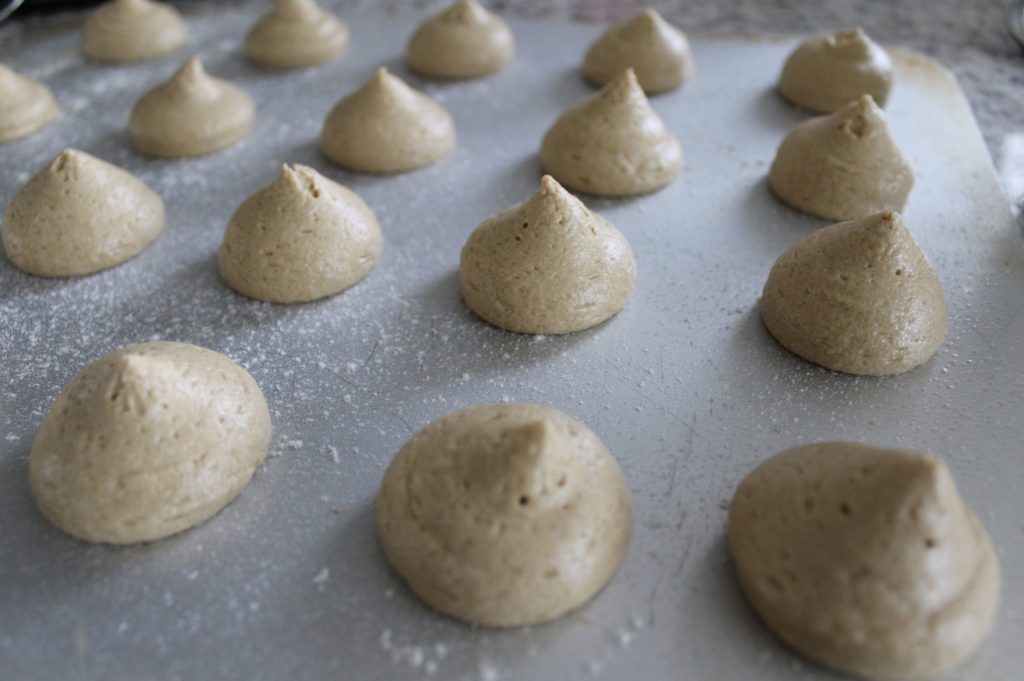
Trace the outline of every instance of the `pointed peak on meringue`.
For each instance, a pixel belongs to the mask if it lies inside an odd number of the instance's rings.
[[[486,21],[493,15],[486,8],[482,6],[478,0],[456,0],[454,3],[437,15],[441,20],[453,23],[467,24],[468,23],[474,23],[478,24]]]
[[[515,49],[514,37],[506,22],[475,0],[459,0],[440,12],[429,17],[419,26],[409,41],[406,51],[406,60],[410,68],[425,76],[443,79],[461,79],[483,76],[499,70],[511,59]]]
[[[255,192],[240,205],[228,223],[218,257],[219,271],[225,282],[238,292],[255,299],[278,303],[308,302],[336,294],[352,286],[366,276],[378,260],[382,241],[380,226],[373,212],[357,194],[306,166],[284,164],[275,179]]]
[[[151,0],[111,0],[92,11],[86,21],[82,31],[81,49],[84,56],[94,61],[106,63],[117,63],[147,60],[173,51],[185,43],[187,36],[187,28],[181,16],[175,8],[168,4]]]
[[[778,198],[794,208],[826,219],[843,220],[862,218],[884,211],[899,211],[903,209],[914,183],[914,170],[894,140],[884,114],[869,95],[864,95],[833,113],[813,118],[798,125],[789,132],[781,143],[769,172],[770,185]]]
[[[439,104],[382,67],[376,70],[369,80],[356,90],[341,98],[326,117],[320,139],[321,149],[330,160],[338,165],[361,172],[388,173],[408,171],[433,163],[448,153],[455,144],[454,122],[448,112]]]
[[[939,279],[898,213],[884,212],[867,218],[835,224],[816,231],[780,256],[771,270],[763,292],[760,307],[767,328],[782,345],[800,357],[833,370],[860,375],[886,375],[904,372],[927,362],[942,344],[947,328],[947,310]]]
[[[273,12],[282,19],[295,22],[308,22],[313,21],[320,17],[324,11],[316,0],[276,0]]]
[[[655,9],[646,9],[633,17],[611,27],[588,48],[583,67],[584,73],[589,80],[598,85],[605,85],[624,69],[633,67],[640,85],[647,94],[656,94],[675,89],[694,75],[694,64],[688,41],[684,33],[670,24]]]
[[[190,98],[210,100],[219,96],[224,82],[211,76],[205,68],[198,53],[189,58],[164,84],[169,88],[174,88],[180,90],[186,96]]]
[[[859,28],[855,28],[812,37],[799,44],[786,60],[778,85],[779,93],[793,103],[808,110],[825,113],[833,112],[865,94],[870,94],[881,107],[885,105],[893,84],[893,70],[890,56]]]
[[[480,454],[461,457],[459,462],[469,483],[469,489],[480,505],[498,510],[525,513],[540,513],[561,505],[566,497],[576,492],[581,474],[577,453],[572,445],[547,418],[536,418],[527,422],[510,426],[500,433],[494,448]]]
[[[259,65],[272,69],[289,69],[309,67],[330,61],[343,53],[349,43],[349,30],[335,15],[320,6],[315,0],[278,0],[274,8],[259,19],[248,32],[245,41],[245,50],[248,57]]]
[[[140,252],[158,236],[164,225],[164,206],[161,198],[133,175],[122,169],[79,150],[65,149],[38,171],[12,198],[4,217],[3,244],[10,260],[21,269],[32,274],[50,277],[66,277],[90,274],[122,263]]]
[[[761,618],[794,649],[825,665],[862,678],[908,679],[935,677],[973,653],[991,629],[998,602],[1000,565],[987,533],[960,496],[947,465],[931,455],[906,450],[881,448],[854,442],[823,442],[791,448],[762,462],[739,484],[729,508],[728,539],[744,592]],[[822,593],[830,595],[809,609],[806,604]]]
[[[552,177],[545,176],[538,191],[524,202],[494,215],[475,229],[461,252],[460,288],[467,305],[485,321],[511,331],[536,334],[563,334],[586,329],[601,323],[620,311],[633,290],[635,263],[632,250],[624,236],[617,228],[563,189]]]
[[[617,196],[647,193],[663,187],[673,179],[682,167],[683,155],[681,146],[651,106],[632,69],[625,69],[603,87],[601,91],[566,109],[544,135],[541,147],[541,160],[543,168],[563,185],[575,190],[598,195]]]
[[[248,134],[255,115],[255,106],[250,96],[238,86],[208,74],[197,54],[187,60],[169,79],[145,93],[134,105],[129,122],[129,131],[137,148],[147,154],[163,157],[185,157],[209,154],[231,146]]]

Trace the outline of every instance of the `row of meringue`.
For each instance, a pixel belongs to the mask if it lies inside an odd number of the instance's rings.
[[[858,28],[811,38],[803,43],[788,57],[779,84],[779,92],[794,103],[817,112],[831,112],[867,93],[883,106],[892,84],[892,67],[888,55]],[[458,0],[450,7],[427,18],[412,35],[406,49],[406,60],[411,69],[425,76],[447,79],[472,78],[492,73],[503,67],[515,52],[515,39],[506,22],[474,0]],[[648,95],[677,88],[692,76],[695,67],[685,34],[663,20],[657,12],[649,9],[608,29],[587,51],[582,69],[587,78],[601,86],[626,68],[633,68]],[[275,6],[252,27],[245,39],[245,53],[255,62],[274,69],[302,68],[326,62],[340,55],[350,42],[347,26],[312,0],[276,0]],[[83,29],[81,50],[86,57],[99,62],[131,62],[153,58],[181,47],[187,39],[187,27],[174,7],[154,0],[111,0],[92,12]]]
[[[922,678],[939,673],[971,655],[991,631],[999,601],[1001,567],[987,532],[960,496],[947,465],[927,454],[840,441],[798,446],[765,460],[738,484],[729,508],[728,541],[742,590],[756,612],[789,646],[826,666],[867,678]],[[495,627],[527,626],[552,621],[584,605],[608,583],[626,553],[633,525],[629,489],[614,456],[587,426],[555,409],[529,404],[478,404],[446,415],[423,427],[393,456],[376,499],[376,528],[386,558],[414,594],[441,612],[469,623]],[[40,510],[56,527],[84,541],[126,544],[163,539],[209,520],[243,490],[267,454],[271,427],[268,403],[251,375],[227,357],[194,345],[157,341],[122,348],[91,363],[67,385],[51,407],[32,444],[28,467],[32,493]]]
[[[406,61],[410,68],[424,76],[445,79],[477,78],[500,70],[515,53],[515,39],[506,22],[474,0],[456,0],[451,6],[425,19],[413,34],[406,47]],[[600,86],[626,68],[633,67],[648,94],[677,88],[694,73],[692,59],[686,35],[663,20],[656,11],[648,10],[609,29],[587,50],[583,73]],[[276,0],[275,6],[252,27],[245,38],[245,54],[256,63],[272,69],[302,68],[330,61],[343,53],[349,42],[349,29],[334,15],[320,7],[315,0]],[[131,62],[150,59],[182,47],[187,38],[187,28],[180,14],[172,6],[153,0],[110,0],[92,13],[84,25],[81,50],[88,59],[108,63]]]
[[[898,214],[886,212],[820,229],[782,255],[771,270],[760,305],[767,326],[783,345],[806,359],[832,369],[855,374],[882,375],[903,372],[927,361],[943,342],[947,323],[946,305],[938,279]],[[563,334],[594,327],[621,311],[633,290],[636,266],[633,251],[622,232],[562,188],[554,178],[545,175],[535,196],[484,221],[471,235],[462,250],[459,283],[465,303],[483,320],[510,331],[537,334]],[[246,199],[228,222],[219,256],[221,276],[232,288],[249,297],[279,303],[307,302],[339,293],[362,279],[376,263],[382,246],[381,228],[372,210],[356,193],[304,166],[283,167],[278,178]],[[13,198],[4,216],[3,245],[12,262],[27,272],[47,276],[77,276],[115,265],[137,254],[156,238],[164,224],[164,209],[160,197],[129,173],[81,152],[68,149],[27,182]]]
[[[593,194],[613,196],[646,193],[664,186],[679,172],[683,161],[682,148],[650,105],[631,68],[619,74],[599,92],[563,112],[547,132],[540,147],[543,168],[568,187]],[[454,121],[444,107],[381,67],[365,84],[340,99],[325,118],[319,141],[325,156],[339,166],[359,172],[394,173],[412,170],[435,162],[451,151],[457,138]],[[129,120],[129,132],[136,147],[145,154],[162,157],[186,157],[214,153],[238,142],[250,131],[256,110],[252,98],[237,86],[208,74],[197,57],[193,57],[168,80],[145,93],[134,105]]]

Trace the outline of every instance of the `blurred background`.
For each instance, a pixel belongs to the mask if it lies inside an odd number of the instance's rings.
[[[484,4],[504,13],[533,17],[554,17],[604,23],[624,18],[649,5],[659,10],[665,17],[689,32],[798,35],[860,26],[880,43],[917,50],[937,60],[956,75],[972,106],[1009,198],[1018,212],[1024,195],[1024,54],[1018,39],[1024,40],[1021,0],[903,0],[884,2],[870,0],[688,0],[483,0]],[[0,13],[13,12],[0,28],[0,53],[5,31],[17,31],[20,23],[46,20],[49,15],[85,9],[99,2],[81,0],[0,0]],[[425,0],[320,0],[322,4],[342,14],[375,4],[394,9],[411,6],[428,10],[448,3]],[[190,6],[213,4],[217,0],[182,0],[174,3],[187,13]],[[231,5],[252,4],[254,16],[273,0],[242,0]]]

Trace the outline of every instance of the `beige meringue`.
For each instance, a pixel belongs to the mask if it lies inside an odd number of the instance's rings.
[[[914,184],[914,170],[893,139],[883,113],[868,94],[833,113],[805,121],[791,130],[780,145],[769,172],[770,185],[779,199],[794,208],[825,219],[845,220],[865,217],[884,211],[901,211]]]
[[[243,489],[267,454],[270,436],[270,418],[267,404],[257,384],[243,368],[219,353],[184,343],[148,342],[119,349],[91,363],[66,386],[51,408],[33,442],[29,464],[32,491],[41,512],[59,529],[86,541],[120,544],[155,541],[193,527],[217,513]]]
[[[42,83],[23,76],[0,63],[0,144],[26,137],[51,122],[57,115],[58,109],[52,93],[48,87]]]
[[[586,54],[583,67],[584,75],[595,84],[603,86],[628,68],[632,68],[642,89],[649,95],[661,93],[678,88],[693,76],[694,66],[689,43],[684,33],[664,20],[656,10],[647,9],[632,18],[611,27],[596,41],[591,45]]]
[[[1000,568],[989,537],[972,511],[962,502],[948,468],[938,459],[916,452],[845,442],[828,442],[798,447],[778,454],[761,464],[740,484],[730,506],[728,536],[741,587],[756,612],[785,643],[819,663],[867,679],[921,679],[936,675],[970,656],[990,632],[998,603]]]
[[[381,249],[381,230],[373,212],[358,195],[307,167],[284,165],[277,180],[259,190],[243,202],[228,224],[219,254],[219,268],[222,277],[233,289],[252,298],[281,303],[306,302],[338,293],[362,279],[376,263]]]
[[[320,137],[321,149],[331,161],[345,168],[368,173],[391,173],[407,171],[433,163],[448,153],[455,145],[455,131],[453,119],[444,108],[423,94],[413,89],[383,68],[379,68],[366,84],[337,102],[326,118]]]
[[[780,343],[800,357],[833,370],[862,375],[883,375],[903,372],[925,363],[941,346],[947,329],[947,311],[939,280],[898,213],[882,213],[864,219],[836,224],[816,231],[779,257],[772,269],[763,291],[760,307],[765,324]]]
[[[84,56],[94,61],[109,63],[133,62],[151,59],[175,50],[184,44],[187,38],[187,28],[178,11],[171,5],[151,0],[110,0],[93,11],[85,22],[82,33],[81,50]]]
[[[606,85],[599,93],[565,110],[544,136],[541,147],[541,160],[544,170],[568,188],[596,195],[617,196],[648,193],[667,185],[678,173],[683,163],[682,147],[650,105],[638,83],[634,71],[628,68]]]
[[[613,225],[566,191],[551,176],[544,176],[539,190],[528,201],[500,212],[483,222],[470,236],[461,252],[460,291],[467,305],[485,321],[510,331],[534,334],[564,334],[591,328],[614,316],[623,308],[633,289],[635,277],[635,261],[632,249],[623,234]]]
[[[164,226],[164,206],[161,198],[137,178],[124,170],[80,151],[67,148],[39,171],[15,194],[5,212],[2,231],[3,245],[8,257],[17,267],[31,274],[50,277],[65,277],[86,275],[120,264],[142,251],[158,236]]]
[[[131,112],[129,128],[135,146],[144,153],[164,157],[185,157],[209,154],[226,148],[236,143],[248,134],[254,118],[254,105],[252,99],[240,88],[226,81],[209,76],[198,57],[192,57],[167,81],[150,90],[137,101]]]
[[[556,410],[529,404],[481,404],[444,416],[421,430],[398,452],[385,474],[376,505],[378,534],[389,562],[417,596],[444,614],[473,623],[497,627],[521,626],[548,622],[582,606],[607,584],[621,561],[629,541],[631,522],[629,495],[617,463],[599,439],[587,427]]]
[[[263,66],[279,69],[290,69],[317,65],[334,59],[344,51],[349,41],[349,30],[334,15],[320,7],[315,0],[277,0],[274,8],[260,19],[247,34],[245,41],[245,50],[248,57]]]
[[[884,107],[893,83],[892,63],[888,54],[868,37],[860,28],[812,37],[802,43],[787,57],[779,82],[779,92],[791,102],[812,111],[828,113],[842,109],[847,103],[869,94],[877,104]]]
[[[410,68],[423,75],[445,79],[458,79],[478,77],[498,71],[512,58],[515,50],[514,36],[505,21],[479,4],[478,0],[458,0],[444,11],[430,17],[419,26],[407,45],[406,60]]]

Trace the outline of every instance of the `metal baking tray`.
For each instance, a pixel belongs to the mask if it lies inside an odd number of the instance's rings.
[[[147,251],[121,267],[79,280],[47,280],[26,276],[0,258],[0,679],[592,679],[837,679],[786,650],[755,618],[738,592],[725,541],[726,506],[736,484],[759,460],[798,443],[837,437],[928,450],[948,460],[964,496],[992,534],[1004,569],[1003,600],[995,632],[976,657],[947,677],[963,681],[1010,680],[1022,674],[1024,550],[1024,418],[1024,257],[1021,240],[965,98],[951,76],[928,59],[901,53],[888,116],[919,177],[904,215],[943,283],[950,310],[949,336],[930,363],[904,375],[878,379],[835,374],[799,360],[772,341],[757,315],[759,292],[776,255],[824,223],[784,207],[771,194],[764,177],[779,140],[804,114],[781,102],[772,87],[792,40],[694,37],[697,78],[652,102],[685,146],[687,168],[671,185],[654,195],[624,200],[585,199],[629,237],[638,259],[637,289],[623,313],[597,329],[560,338],[505,333],[474,318],[460,301],[455,281],[460,248],[473,227],[496,211],[528,197],[539,184],[539,139],[561,109],[594,91],[579,77],[580,58],[599,26],[511,19],[520,47],[515,61],[494,77],[458,83],[426,83],[408,73],[402,62],[403,43],[422,14],[387,14],[371,8],[344,14],[354,38],[345,58],[313,70],[269,74],[247,64],[240,38],[263,4],[190,6],[191,47],[148,64],[119,67],[89,65],[76,52],[81,15],[62,15],[0,29],[0,50],[9,64],[52,85],[64,113],[56,123],[26,140],[0,147],[0,198],[5,204],[28,176],[64,147],[77,147],[135,172],[166,199],[167,230]],[[563,410],[595,429],[620,462],[632,493],[636,525],[627,557],[609,586],[588,607],[549,625],[506,631],[475,629],[431,612],[410,595],[384,561],[373,528],[373,501],[386,464],[414,430],[457,407],[498,400],[540,402]],[[271,457],[236,501],[200,527],[155,544],[121,548],[80,543],[56,531],[34,510],[25,463],[35,431],[60,388],[88,362],[118,346],[151,339],[188,341],[225,353],[248,368],[266,392],[275,423]],[[217,276],[216,254],[225,224],[243,198],[274,178],[282,162],[309,164],[360,193],[378,214],[386,238],[382,259],[366,280],[339,296],[307,305],[279,306],[246,300],[227,289]],[[322,119],[335,100],[364,81],[381,63],[443,103],[457,120],[458,149],[421,171],[386,178],[345,173],[328,165],[315,146]],[[143,91],[169,75],[193,51],[201,52],[211,73],[240,83],[259,103],[256,126],[244,143],[209,158],[154,161],[135,153],[125,130],[130,106]]]

